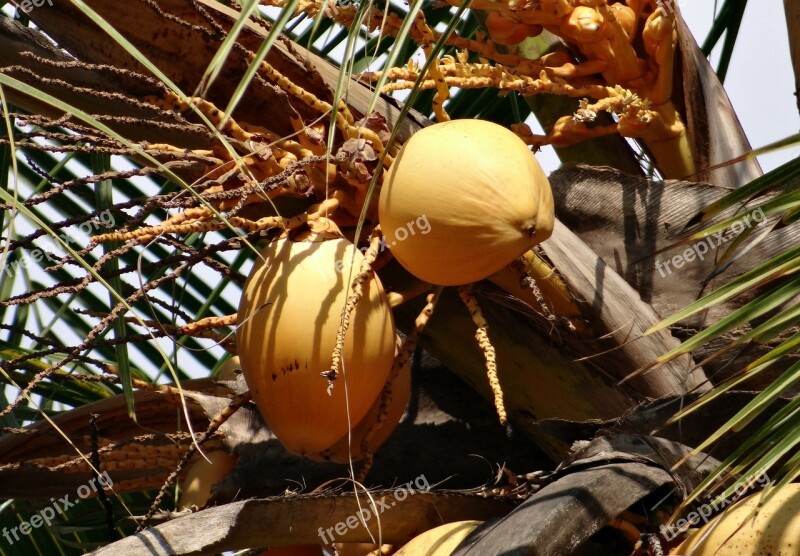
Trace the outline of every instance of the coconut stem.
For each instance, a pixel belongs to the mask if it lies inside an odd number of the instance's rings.
[[[394,308],[432,289],[432,285],[417,279],[411,286],[401,291],[388,292],[387,297],[390,307]]]
[[[374,458],[374,454],[369,445],[372,438],[384,425],[392,399],[392,384],[399,374],[407,370],[409,372],[413,354],[420,338],[436,306],[443,288],[438,286],[427,297],[427,303],[415,320],[414,326],[407,335],[394,360],[392,369],[380,395],[380,405],[377,419],[367,432],[362,440],[360,449],[364,456],[364,461],[357,477],[357,482],[364,482],[366,476],[371,468]]]
[[[375,261],[379,253],[382,235],[379,227],[376,227],[370,236],[369,246],[364,256],[359,273],[354,277],[351,287],[352,291],[347,300],[337,334],[336,341],[332,355],[331,368],[321,374],[328,379],[328,393],[332,394],[333,382],[338,376],[338,369],[340,368],[346,333],[349,328],[352,313],[363,295],[363,284],[372,277],[373,273],[372,265]]]
[[[495,350],[489,338],[488,331],[488,323],[483,315],[480,307],[476,298],[471,294],[469,285],[459,286],[459,294],[469,311],[473,321],[477,327],[475,336],[479,346],[484,354],[489,383],[494,396],[494,403],[501,425],[505,426],[507,422],[507,415],[504,404],[502,388],[501,388],[497,373],[496,355]]]

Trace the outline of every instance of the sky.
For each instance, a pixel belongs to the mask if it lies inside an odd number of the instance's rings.
[[[783,3],[779,0],[757,0],[748,3],[726,80],[724,84],[736,112],[753,148],[760,147],[800,132],[800,118],[794,93],[795,81],[791,61]],[[711,25],[714,14],[714,2],[707,0],[683,0],[680,4],[682,13],[694,35],[702,41]],[[767,171],[800,155],[800,147],[796,146],[759,157],[763,170]],[[712,66],[716,67],[720,49],[718,45],[711,57]]]

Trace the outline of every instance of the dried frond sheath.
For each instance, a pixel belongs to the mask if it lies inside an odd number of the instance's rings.
[[[131,450],[127,448],[123,448],[116,452],[107,454],[103,459],[103,466],[106,471],[113,472],[147,469],[154,469],[160,467],[168,468],[172,466],[175,458],[180,450],[174,446],[148,446],[143,450]],[[91,469],[84,457],[59,456],[51,458],[33,458],[26,461],[25,465],[60,473],[87,473]]]

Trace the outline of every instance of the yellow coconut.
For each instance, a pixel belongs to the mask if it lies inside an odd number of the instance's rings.
[[[749,496],[729,508],[701,528],[692,532],[686,540],[670,552],[670,556],[681,556],[685,555],[698,556],[800,556],[800,484],[793,483],[782,488],[760,508],[757,514],[752,513],[762,500],[762,493],[757,493]]]
[[[178,505],[179,509],[189,508],[194,505],[199,508],[204,506],[210,497],[212,486],[222,480],[233,468],[237,461],[238,457],[221,450],[215,450],[205,454],[211,462],[198,455],[194,461],[189,465],[186,476],[182,484],[181,493]]]
[[[484,522],[478,521],[461,521],[445,524],[427,531],[416,537],[400,549],[395,556],[449,556],[470,533]]]
[[[330,461],[338,463],[348,463],[351,457],[354,462],[362,459],[367,455],[362,449],[362,442],[378,419],[381,409],[381,397],[380,394],[366,415],[351,432],[330,448],[320,453],[308,456],[318,461]],[[391,383],[391,397],[388,402],[385,419],[383,425],[373,433],[367,444],[367,451],[373,453],[386,441],[397,426],[404,412],[410,398],[411,384],[411,369],[406,365],[397,375]]]
[[[241,371],[241,364],[238,356],[233,356],[224,362],[221,366],[216,379],[223,381],[235,381],[237,376]]]
[[[404,145],[393,164],[380,193],[379,218],[386,241],[392,253],[407,270],[422,280],[439,285],[454,285],[470,283],[490,276],[532,247],[550,236],[554,225],[554,208],[551,188],[543,171],[525,143],[512,132],[502,126],[482,120],[456,120],[432,125],[418,132]]]
[[[321,375],[331,368],[331,357],[346,300],[351,290],[349,280],[360,268],[364,256],[348,241],[340,237],[326,239],[316,236],[308,240],[277,239],[263,249],[245,285],[238,312],[237,346],[243,373],[254,400],[271,430],[289,451],[303,455],[320,452],[332,446],[363,418],[378,396],[389,375],[395,351],[395,335],[392,313],[377,275],[364,284],[364,294],[353,312],[343,351],[343,367],[329,389],[329,380]]]

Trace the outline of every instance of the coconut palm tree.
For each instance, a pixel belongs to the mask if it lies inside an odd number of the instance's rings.
[[[214,553],[293,545],[315,553],[360,549],[349,543],[398,546],[443,523],[469,521],[457,552],[561,554],[655,554],[678,549],[691,510],[708,520],[743,493],[770,483],[784,497],[798,476],[797,328],[797,160],[763,175],[721,85],[746,3],[727,0],[701,50],[672,2],[491,2],[486,0],[398,3],[172,0],[130,2],[27,0],[8,5],[0,22],[0,98],[5,122],[0,147],[3,242],[0,296],[4,436],[0,440],[2,553]],[[408,202],[413,219],[397,220],[386,198],[413,144],[445,121],[469,119],[499,124],[466,134],[470,152],[444,173],[453,136],[420,151],[410,171],[422,184]],[[511,163],[514,148],[553,146],[564,165],[545,181],[476,178],[524,173]],[[511,218],[532,191],[541,192],[534,235],[521,237]],[[383,311],[388,340],[363,323],[372,310]],[[723,56],[716,72],[704,58],[721,39]],[[440,255],[423,254],[436,235],[450,241]],[[786,2],[790,36],[797,39],[797,8]],[[354,248],[322,260],[320,244]],[[482,216],[458,220],[468,197]],[[510,236],[512,257],[501,254]]]

